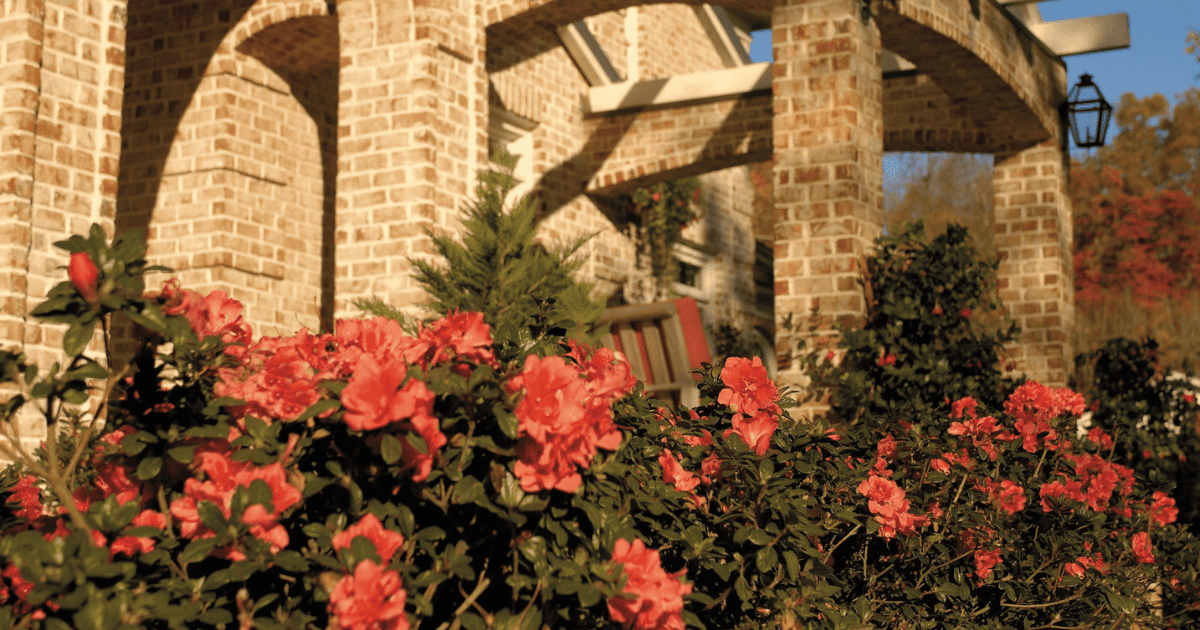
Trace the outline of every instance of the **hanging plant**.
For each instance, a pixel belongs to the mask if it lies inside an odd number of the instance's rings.
[[[674,244],[680,241],[682,230],[690,223],[698,218],[694,205],[699,203],[702,184],[698,178],[692,177],[637,189],[631,194],[617,198],[613,204],[624,216],[627,222],[636,228],[634,232],[639,242],[639,258],[647,257],[649,270],[661,284],[669,285],[678,275],[678,264],[672,253]]]

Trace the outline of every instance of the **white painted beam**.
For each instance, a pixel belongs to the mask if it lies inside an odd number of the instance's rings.
[[[726,67],[731,68],[746,65],[750,63],[749,55],[743,48],[731,20],[724,9],[710,4],[694,5],[693,9]]]
[[[1130,46],[1129,18],[1125,12],[1105,15],[1048,22],[1026,24],[1029,30],[1059,56],[1065,56],[1125,48]]]
[[[593,86],[614,84],[623,80],[617,73],[607,55],[597,42],[584,21],[580,21],[556,28],[558,35],[569,55],[574,61],[589,84]]]
[[[660,79],[592,87],[587,92],[583,106],[586,113],[600,113],[641,107],[679,105],[689,102],[701,100],[739,97],[748,92],[772,89],[772,70],[769,61],[732,68],[678,75]]]
[[[917,69],[916,65],[888,50],[881,50],[881,60],[882,72],[886,74],[894,72],[901,72],[915,70]]]

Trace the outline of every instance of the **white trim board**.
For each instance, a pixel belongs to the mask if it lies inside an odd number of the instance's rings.
[[[772,64],[767,61],[738,67],[677,75],[668,78],[592,87],[586,93],[583,105],[584,112],[594,114],[641,107],[678,105],[693,101],[721,98],[734,98],[749,92],[772,89]]]

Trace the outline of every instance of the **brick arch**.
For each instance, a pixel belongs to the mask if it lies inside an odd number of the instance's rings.
[[[591,0],[587,1],[575,0],[491,0],[486,7],[486,17],[488,26],[497,25],[510,20],[516,23],[528,23],[528,21],[558,25],[568,24],[593,15],[643,5],[661,3],[654,0]],[[724,7],[765,12],[771,11],[776,4],[776,0],[725,0],[714,3]],[[710,3],[706,0],[674,0],[678,4],[689,4],[696,5]]]
[[[316,327],[318,314],[332,315],[332,280],[333,216],[335,201],[338,62],[338,22],[323,3],[258,1],[230,25],[209,58],[189,100],[182,102],[173,134],[162,138],[167,146],[155,195],[148,200],[149,258],[176,270],[186,286],[202,291],[221,288],[244,304],[246,317],[258,334],[287,334],[301,326]]]
[[[329,2],[322,0],[277,0],[268,2],[260,0],[247,13],[229,33],[222,44],[220,51],[236,50],[265,30],[294,18],[335,18]],[[299,64],[304,62],[297,60]]]
[[[1014,27],[1011,18],[999,6],[989,2],[978,3],[979,15],[974,15],[968,3],[949,0],[918,1],[914,0],[886,0],[879,5],[878,19],[883,47],[910,61],[949,97],[947,104],[956,112],[968,114],[975,124],[976,136],[971,142],[975,150],[1002,151],[1026,148],[1057,135],[1058,122],[1057,105],[1065,95],[1065,82],[1048,79],[1066,71],[1060,61],[1042,48],[1020,29]]]
[[[994,138],[992,132],[981,127],[970,114],[966,104],[957,103],[926,74],[914,74],[906,76],[888,77],[883,82],[884,152],[940,152],[993,153]]]
[[[770,94],[759,94],[734,100],[686,105],[655,110],[620,113],[594,118],[584,122],[590,140],[584,150],[585,156],[598,167],[587,183],[586,191],[591,194],[614,195],[657,183],[771,159],[773,101]]]

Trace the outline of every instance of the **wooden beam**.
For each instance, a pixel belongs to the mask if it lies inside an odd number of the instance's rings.
[[[1110,50],[1128,48],[1130,44],[1129,17],[1125,12],[1105,15],[1048,22],[1026,24],[1027,28],[1058,56],[1068,56]]]
[[[582,20],[556,29],[558,35],[568,53],[590,85],[609,85],[623,81],[615,69],[605,52],[591,33],[586,23]]]
[[[692,7],[727,69],[750,64],[749,55],[743,48],[732,23],[728,15],[724,9],[710,4],[703,4]]]
[[[588,91],[583,105],[585,113],[599,113],[651,106],[667,106],[702,100],[732,98],[737,98],[749,92],[772,89],[771,62],[762,62],[739,67],[676,75],[667,78],[592,87]]]

